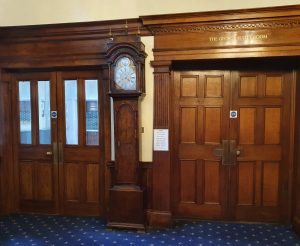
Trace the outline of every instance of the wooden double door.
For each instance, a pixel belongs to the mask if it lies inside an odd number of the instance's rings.
[[[291,111],[292,97],[293,76],[291,72],[279,71],[216,71],[188,71],[174,72],[174,152],[173,185],[174,195],[173,212],[178,217],[190,217],[204,219],[214,219],[260,221],[288,221],[289,217],[291,154],[291,132],[293,128],[292,124],[294,115]]]
[[[16,180],[17,198],[20,211],[55,213],[73,215],[101,215],[103,208],[103,152],[103,108],[100,104],[103,100],[103,93],[101,77],[98,71],[71,71],[67,72],[51,72],[14,74],[13,99],[14,103],[15,145]]]

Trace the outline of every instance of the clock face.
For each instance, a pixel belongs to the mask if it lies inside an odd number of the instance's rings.
[[[136,90],[136,67],[131,59],[127,57],[121,57],[117,62],[115,68],[114,74],[114,78],[116,89],[129,90]]]

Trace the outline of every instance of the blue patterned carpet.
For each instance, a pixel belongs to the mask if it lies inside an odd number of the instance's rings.
[[[0,218],[0,245],[29,245],[33,246],[38,245],[51,245],[55,246],[66,245],[78,246],[85,245],[89,246],[111,245],[146,245],[150,246],[161,245],[196,245],[200,246],[213,245],[239,245],[254,246],[258,245],[281,246],[300,246],[300,238],[295,235],[289,226],[266,224],[248,224],[234,223],[212,222],[182,222],[170,229],[152,230],[145,233],[138,233],[134,231],[118,230],[107,230],[104,221],[96,218],[37,215],[28,214],[26,215],[17,215]]]

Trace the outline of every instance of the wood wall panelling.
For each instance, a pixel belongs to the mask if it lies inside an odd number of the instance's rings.
[[[10,77],[6,72],[0,69],[0,127],[1,125],[0,134],[0,201],[0,214],[8,214],[14,211],[16,206],[15,201],[15,194],[14,186],[12,158],[13,158],[12,149],[12,134],[11,111],[11,92],[9,83]]]
[[[139,29],[141,35],[148,35],[149,31],[143,27],[139,19],[131,19],[127,21],[128,29],[125,28],[125,21],[108,21],[84,23],[61,24],[32,26],[12,27],[0,27],[0,67],[11,68],[35,68],[64,67],[94,66],[106,64],[105,56],[106,44],[109,39],[112,35],[136,35]]]
[[[149,224],[151,226],[167,226],[171,224],[171,197],[170,190],[171,174],[170,151],[153,151],[153,165],[152,176],[153,180],[152,195],[152,209],[148,211],[147,215]],[[170,98],[170,67],[171,63],[167,62],[159,63],[152,62],[152,66],[154,67],[154,129],[169,129],[171,132],[169,121],[170,106],[169,102]]]
[[[172,113],[170,75],[170,67],[173,60],[263,57],[270,56],[300,56],[299,38],[300,28],[300,6],[282,7],[251,10],[238,10],[209,13],[182,14],[158,16],[150,16],[128,21],[129,27],[128,31],[131,35],[136,32],[137,26],[141,27],[142,35],[155,35],[154,88],[154,128],[166,128],[172,130],[173,120],[170,120],[170,111]],[[68,67],[87,67],[105,65],[104,52],[110,25],[114,34],[125,34],[124,24],[121,20],[111,22],[83,23],[29,27],[14,27],[0,28],[0,67],[10,69]],[[246,183],[253,179],[255,183],[253,190],[249,189],[249,193],[254,192],[254,204],[275,203],[276,199],[274,191],[270,191],[271,197],[265,199],[262,194],[268,192],[269,184],[278,182],[267,175],[264,171],[270,171],[276,176],[281,169],[277,167],[282,153],[278,146],[280,137],[286,133],[276,124],[273,130],[265,132],[264,128],[274,127],[271,118],[275,117],[277,122],[289,115],[276,104],[286,92],[282,77],[272,75],[267,77],[263,94],[271,100],[270,107],[257,106],[255,111],[252,106],[246,105],[240,106],[240,126],[248,121],[251,131],[247,132],[242,126],[239,130],[241,144],[266,144],[271,146],[262,147],[258,150],[251,146],[244,147],[245,154],[257,153],[257,158],[277,152],[271,159],[262,161],[249,160],[241,164],[240,176],[248,170],[250,172],[244,181],[240,180],[242,189],[246,189]],[[171,222],[171,159],[170,152],[153,152],[153,181],[151,210],[149,214],[150,224],[165,225]],[[195,98],[200,96],[199,87],[205,87],[205,97],[212,98],[218,98],[225,93],[224,87],[221,88],[221,80],[209,77],[202,85],[193,77],[183,79],[181,93],[183,97]],[[208,123],[214,123],[210,119],[221,113],[218,108],[204,107],[182,107],[196,110],[187,114],[195,115],[195,124],[199,125],[202,120]],[[251,77],[250,82],[241,83],[240,96],[246,100],[250,97],[261,96],[260,81],[256,82]],[[187,140],[194,139],[197,143],[203,140],[219,143],[221,132],[215,135],[211,134],[202,136],[203,128],[198,131],[191,131]],[[101,146],[105,150],[104,162],[108,162],[110,158],[110,134],[106,130],[105,135],[105,145]],[[106,94],[102,96],[105,100],[105,128],[110,129],[109,104],[109,99]],[[213,168],[213,164],[205,171],[206,164],[198,159],[195,170],[209,176],[209,170]],[[195,180],[196,201],[200,199],[197,193],[200,187],[205,190],[204,184]],[[12,162],[8,156],[4,172],[9,174],[13,165],[7,166]],[[105,174],[105,186],[107,191],[110,184],[107,168]],[[240,203],[250,203],[250,195],[246,197],[240,197]],[[92,201],[96,196],[95,190],[86,196]],[[92,173],[95,167],[89,164],[85,172]],[[88,187],[93,187],[96,180],[85,183]],[[11,122],[8,116],[6,133],[12,132],[8,129]],[[191,149],[182,147],[182,156]],[[49,175],[47,167],[41,171]],[[42,193],[41,197],[48,197],[49,193]],[[102,84],[107,85],[108,75]],[[216,197],[208,197],[212,202]],[[294,210],[295,218],[299,212]],[[279,176],[279,180],[288,178]],[[299,196],[295,195],[295,204]],[[6,150],[9,154],[9,143]],[[220,127],[218,121],[214,125]],[[10,135],[4,139],[12,139]],[[287,144],[285,140],[279,144]],[[4,115],[9,115],[9,109]],[[109,196],[106,191],[106,201]],[[10,91],[5,86],[4,90]],[[9,102],[9,98],[3,99]],[[0,179],[3,185],[4,179]],[[284,129],[289,128],[286,124]],[[8,204],[6,210],[10,208]]]
[[[298,70],[296,74],[296,78],[297,82],[295,86],[296,96],[295,113],[296,111],[295,118],[295,132],[294,139],[295,143],[294,152],[294,171],[293,190],[292,211],[292,219],[293,227],[299,236],[300,234],[300,196],[299,192],[300,188],[300,85],[300,74]]]
[[[4,178],[3,161],[4,145],[2,141],[0,141],[0,215],[3,214],[3,210],[4,196],[4,184],[3,180]],[[4,102],[0,101],[0,126],[4,126],[3,125],[3,113],[4,115],[3,108],[3,103]],[[4,134],[3,129],[4,131],[3,127],[1,127],[0,130],[0,139],[3,139],[4,136],[2,135]],[[0,95],[2,95],[2,83],[0,82]],[[0,71],[0,80],[1,82],[1,69]]]

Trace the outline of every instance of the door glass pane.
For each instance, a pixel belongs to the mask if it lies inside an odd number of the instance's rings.
[[[19,102],[20,122],[20,140],[21,144],[30,144],[32,143],[31,124],[31,102],[30,85],[30,81],[19,81]]]
[[[77,92],[77,80],[65,80],[65,116],[66,138],[66,144],[75,145],[79,144],[78,143],[78,113]]]
[[[98,145],[99,143],[99,122],[98,101],[98,81],[96,80],[85,80],[85,89],[86,111],[86,145]]]
[[[51,129],[50,108],[50,82],[48,81],[38,81],[38,96],[39,116],[39,140],[40,144],[51,144]]]

